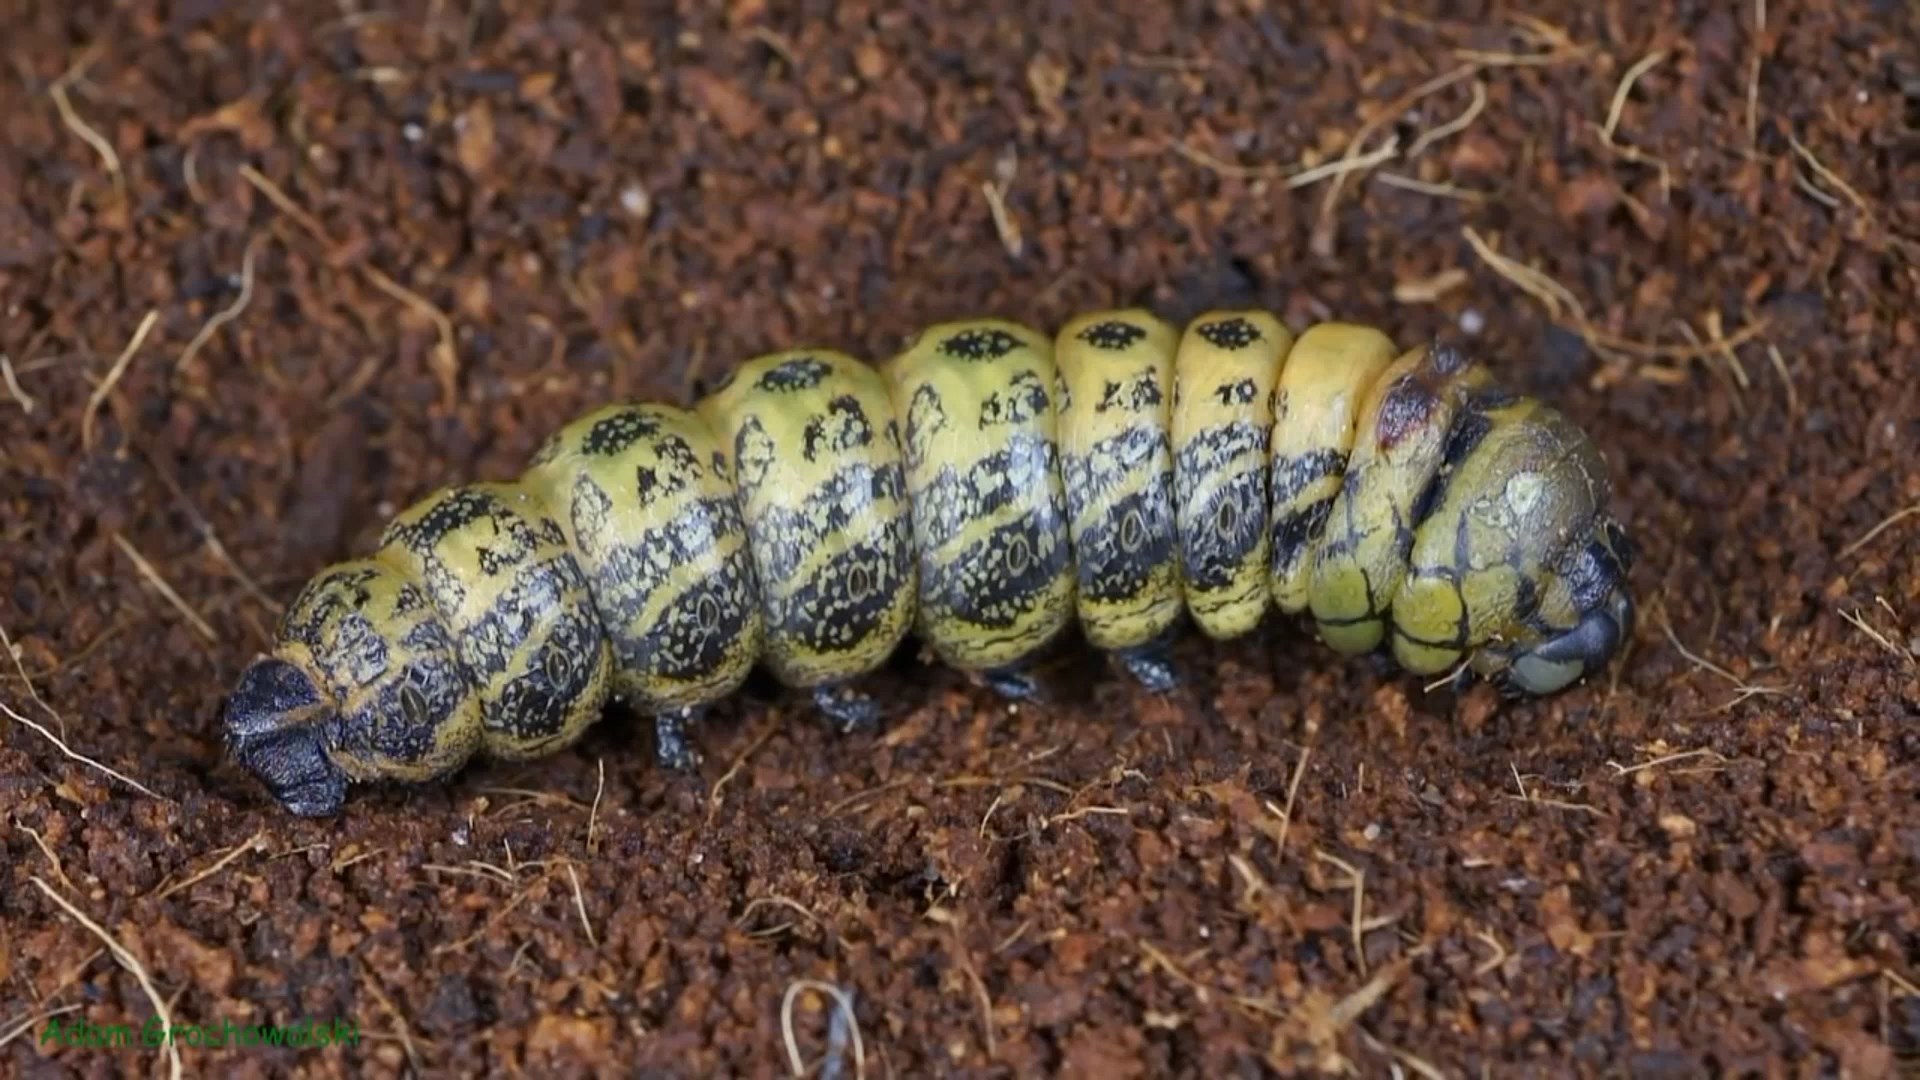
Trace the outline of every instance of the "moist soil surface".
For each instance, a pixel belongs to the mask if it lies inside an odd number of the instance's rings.
[[[14,657],[0,656],[0,1070],[29,1075],[168,1072],[170,1053],[137,1043],[158,1008],[175,1024],[352,1023],[352,1046],[176,1048],[188,1074],[419,1072],[894,1075],[1631,1074],[1890,1075],[1920,1050],[1920,316],[1920,60],[1911,7],[1895,3],[1541,5],[1532,11],[1193,3],[1114,18],[1112,5],[665,5],[614,14],[588,5],[135,3],[13,5],[0,119],[0,621]],[[1509,703],[1342,660],[1284,619],[1230,645],[1184,639],[1181,688],[1155,697],[1072,644],[1048,673],[1050,700],[1017,708],[908,651],[869,683],[889,713],[881,733],[836,735],[793,696],[755,683],[697,727],[698,775],[656,768],[649,724],[615,708],[579,745],[533,764],[477,763],[441,786],[360,789],[337,820],[292,819],[222,756],[220,702],[307,576],[371,546],[389,514],[445,482],[512,477],[545,435],[587,408],[626,396],[679,400],[754,353],[812,341],[884,358],[923,323],[987,312],[1051,327],[1079,310],[1138,302],[1178,319],[1215,304],[1262,304],[1297,327],[1333,316],[1463,343],[1505,380],[1562,406],[1603,448],[1638,557],[1639,626],[1614,670],[1552,700]],[[133,1027],[135,1047],[64,1046],[43,1037],[53,1024]]]

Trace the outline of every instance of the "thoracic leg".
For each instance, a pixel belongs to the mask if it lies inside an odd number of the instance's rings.
[[[662,767],[678,771],[692,771],[702,763],[702,754],[689,740],[686,733],[686,727],[703,716],[705,710],[696,706],[661,711],[655,717],[657,743],[655,756]]]

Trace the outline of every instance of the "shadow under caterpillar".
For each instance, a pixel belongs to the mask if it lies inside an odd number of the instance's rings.
[[[605,406],[559,431],[516,481],[446,487],[399,514],[373,555],[322,570],[285,614],[274,652],[250,664],[223,710],[228,752],[294,814],[330,815],[342,808],[350,781],[442,778],[480,751],[506,760],[539,757],[575,741],[613,695],[657,717],[659,758],[672,767],[697,763],[683,727],[762,664],[785,684],[812,690],[823,713],[846,729],[876,723],[879,709],[850,683],[881,664],[911,630],[943,660],[1018,700],[1036,693],[1027,665],[1076,615],[1088,640],[1155,691],[1175,684],[1166,646],[1186,615],[1209,637],[1246,634],[1273,608],[1311,616],[1322,639],[1345,654],[1387,651],[1412,673],[1477,672],[1514,694],[1549,694],[1603,668],[1632,629],[1628,540],[1607,512],[1608,484],[1600,452],[1569,420],[1537,400],[1502,390],[1459,349],[1436,345],[1401,354],[1378,330],[1329,322],[1298,336],[1263,311],[1211,312],[1181,331],[1141,309],[1081,315],[1050,339],[1016,323],[985,318],[930,327],[880,370],[826,349],[786,351],[747,362],[691,409],[652,403]]]

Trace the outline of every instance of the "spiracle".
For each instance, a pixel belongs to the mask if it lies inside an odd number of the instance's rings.
[[[400,513],[370,556],[325,568],[299,594],[280,626],[274,651],[249,665],[223,711],[229,753],[294,814],[337,814],[352,782],[443,778],[480,751],[503,760],[540,757],[576,740],[612,696],[656,717],[661,762],[684,769],[699,761],[684,726],[762,666],[787,685],[812,691],[822,713],[843,728],[871,727],[881,711],[856,685],[914,633],[944,662],[1017,699],[1037,695],[1031,663],[1071,623],[1150,690],[1176,685],[1168,644],[1186,620],[1217,640],[1251,632],[1272,609],[1310,617],[1320,637],[1343,654],[1387,653],[1413,674],[1478,673],[1511,694],[1550,694],[1603,669],[1632,630],[1628,538],[1607,510],[1609,487],[1600,452],[1574,424],[1538,400],[1502,389],[1460,349],[1436,344],[1402,353],[1377,329],[1327,322],[1296,336],[1264,311],[1211,312],[1181,330],[1140,309],[1084,314],[1049,338],[1016,323],[990,318],[931,326],[880,369],[826,349],[793,350],[749,361],[690,409],[655,402],[605,406],[558,431],[516,481],[447,487]]]

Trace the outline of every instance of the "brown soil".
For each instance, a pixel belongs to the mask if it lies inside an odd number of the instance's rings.
[[[21,663],[0,668],[0,948],[0,1066],[28,1073],[164,1070],[164,1052],[40,1046],[44,1019],[142,1025],[160,1001],[177,1023],[355,1019],[358,1048],[181,1050],[187,1070],[786,1073],[783,997],[802,1058],[828,1057],[833,1005],[805,979],[851,993],[862,1058],[843,1024],[829,1072],[1239,1075],[1349,1065],[1363,1073],[1888,1074],[1920,1042],[1920,315],[1920,52],[1911,5],[1817,0],[1794,4],[1556,3],[1536,17],[1311,16],[1254,2],[1111,20],[1112,4],[886,12],[844,3],[806,21],[759,0],[720,13],[533,15],[528,4],[278,5],[45,3],[9,5],[0,166],[0,425],[0,621]],[[833,737],[777,692],[748,693],[699,733],[708,761],[698,779],[655,769],[645,726],[616,712],[579,747],[533,766],[474,766],[444,788],[360,792],[339,821],[294,821],[222,759],[216,710],[302,579],[370,543],[389,512],[451,479],[507,476],[567,417],[620,394],[672,397],[751,353],[810,339],[886,355],[919,323],[983,311],[1049,324],[1091,306],[1147,301],[1170,314],[1251,299],[1301,324],[1336,313],[1417,336],[1461,332],[1499,373],[1562,404],[1605,448],[1636,540],[1643,622],[1616,677],[1539,704],[1451,696],[1334,656],[1291,626],[1233,646],[1183,645],[1186,688],[1157,700],[1073,652],[1056,705],[1011,710],[957,676],[904,659],[875,683],[894,716],[884,736]],[[1288,175],[1352,151],[1374,164],[1331,180]]]

